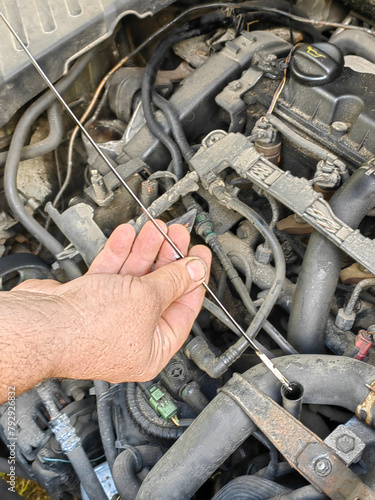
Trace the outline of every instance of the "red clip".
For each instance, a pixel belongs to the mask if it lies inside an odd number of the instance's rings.
[[[355,357],[355,359],[361,360],[361,361],[367,356],[370,349],[374,344],[374,340],[372,335],[365,330],[360,330],[360,331],[356,338],[355,347],[360,350],[359,351]]]

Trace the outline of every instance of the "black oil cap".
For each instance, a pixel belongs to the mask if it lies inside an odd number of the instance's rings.
[[[320,86],[331,82],[340,76],[344,65],[344,58],[343,54],[339,48],[332,44],[323,42],[312,44],[304,44],[298,47],[293,54],[290,66],[291,75],[301,83],[308,86]]]

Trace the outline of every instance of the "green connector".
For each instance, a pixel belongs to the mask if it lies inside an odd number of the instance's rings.
[[[173,421],[175,424],[176,418],[176,416],[178,409],[171,399],[159,388],[154,386],[149,390],[152,397],[148,400],[152,408],[167,422]]]

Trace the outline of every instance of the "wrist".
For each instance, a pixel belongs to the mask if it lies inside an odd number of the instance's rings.
[[[54,334],[54,324],[58,307],[56,301],[42,293],[34,293],[27,291],[18,290],[9,292],[0,292],[0,316],[2,323],[2,332],[0,350],[0,364],[3,374],[2,379],[8,384],[16,386],[17,394],[29,389],[44,379],[53,377],[58,358],[56,338]],[[1,398],[5,388],[1,386]]]

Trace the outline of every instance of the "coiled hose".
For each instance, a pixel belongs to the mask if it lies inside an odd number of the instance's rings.
[[[133,420],[143,433],[160,439],[175,440],[179,438],[183,433],[183,429],[168,424],[160,425],[151,420],[140,410],[136,396],[137,385],[134,383],[127,383],[125,386],[125,400],[128,412]]]

